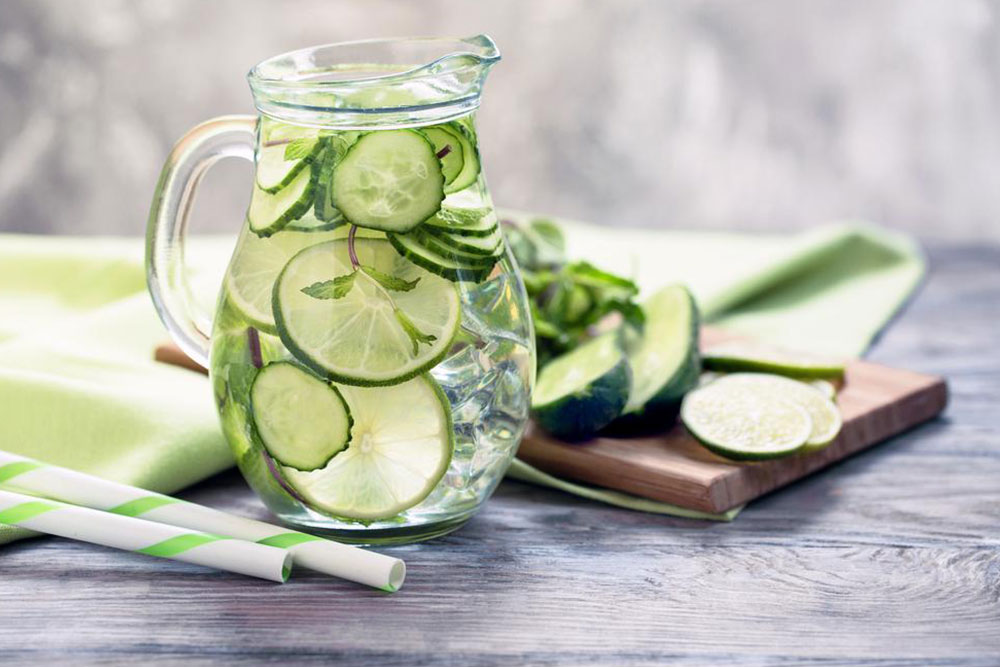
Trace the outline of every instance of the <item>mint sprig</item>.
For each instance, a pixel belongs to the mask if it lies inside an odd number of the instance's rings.
[[[357,271],[355,270],[350,273],[339,276],[330,280],[317,282],[301,289],[302,292],[316,299],[340,299],[347,295],[353,288]]]
[[[394,308],[394,315],[413,345],[413,353],[415,357],[419,351],[419,346],[421,343],[430,345],[437,340],[436,336],[422,333],[403,311],[398,308]]]
[[[379,271],[373,267],[366,265],[362,265],[359,269],[377,282],[387,290],[407,292],[415,288],[420,281],[419,277],[412,280],[408,280]]]

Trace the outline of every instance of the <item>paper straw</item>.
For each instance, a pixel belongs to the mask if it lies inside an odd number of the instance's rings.
[[[0,451],[0,487],[24,491],[65,502],[122,515],[261,544],[290,550],[296,565],[391,592],[398,590],[405,577],[405,565],[402,560],[262,522],[237,516],[171,497]]]
[[[187,562],[282,583],[288,579],[293,556],[285,550],[206,533],[188,531],[171,526],[8,491],[0,489],[0,523],[17,526],[39,532],[149,555]]]

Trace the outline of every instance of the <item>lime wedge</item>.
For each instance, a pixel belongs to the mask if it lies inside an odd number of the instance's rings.
[[[743,342],[732,342],[711,347],[703,353],[703,364],[707,369],[725,372],[744,371],[770,373],[805,379],[838,379],[844,376],[844,360],[815,354],[785,351]]]
[[[364,521],[390,518],[418,504],[428,496],[444,475],[449,465],[454,445],[454,438],[448,401],[434,380],[426,374],[403,383],[385,388],[340,387],[354,420],[349,446],[330,460],[325,468],[310,473],[287,468],[282,472],[287,482],[316,510],[340,517]]]
[[[550,433],[569,440],[578,440],[592,435],[615,419],[620,413],[628,398],[631,381],[631,371],[619,344],[617,332],[610,332],[592,340],[546,364],[539,374],[532,400],[532,406],[536,421]]]
[[[225,290],[231,304],[256,328],[271,334],[277,334],[271,309],[271,300],[273,284],[288,261],[305,247],[334,238],[330,233],[284,232],[263,239],[244,226],[234,254],[234,258],[225,279]]]
[[[308,247],[290,260],[277,279],[272,296],[276,327],[281,340],[297,359],[322,375],[341,383],[362,386],[393,385],[412,378],[438,363],[447,352],[461,320],[459,296],[454,284],[414,264],[397,253],[387,241],[379,239],[356,239],[356,255],[361,266],[413,286],[407,291],[389,291],[363,270],[356,273],[350,290],[340,297],[319,299],[302,290],[353,273],[346,240],[336,240]],[[408,322],[422,338],[418,343],[407,330]]]
[[[271,457],[282,465],[305,471],[321,468],[348,445],[351,417],[338,389],[288,361],[270,364],[257,373],[250,391],[253,422],[257,436]]]
[[[755,393],[747,387],[726,382],[728,378],[720,378],[688,394],[682,402],[680,416],[688,431],[706,447],[720,456],[737,460],[758,460],[782,457],[800,450],[809,438],[813,427],[809,413],[798,402],[778,398],[773,394]]]
[[[842,419],[838,409],[831,399],[818,389],[806,383],[772,374],[746,373],[736,373],[719,380],[733,391],[741,391],[775,399],[792,401],[798,404],[808,412],[812,423],[812,428],[804,448],[805,452],[820,449],[833,441],[841,429]]]

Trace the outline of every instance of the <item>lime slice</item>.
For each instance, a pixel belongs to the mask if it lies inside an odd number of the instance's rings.
[[[331,459],[347,447],[350,435],[351,419],[348,409],[338,390],[310,373],[291,363],[277,362],[268,365],[257,373],[250,391],[251,409],[255,430],[262,444],[273,459],[283,465],[303,471],[315,470],[326,466]]]
[[[697,347],[698,341],[699,319],[694,299],[684,286],[674,285],[663,288],[641,304],[646,320],[641,336],[627,344],[628,354],[633,376],[632,388],[624,413],[636,413],[648,408],[655,410],[675,409],[684,394],[697,384],[700,370]]]
[[[305,247],[333,239],[333,234],[283,231],[271,237],[263,238],[244,228],[234,252],[234,258],[225,277],[225,290],[231,304],[256,328],[271,334],[277,334],[272,314],[271,301],[273,285],[281,271],[290,259]]]
[[[615,419],[624,407],[628,397],[631,383],[631,371],[619,344],[617,332],[610,332],[592,340],[546,364],[540,373],[532,399],[532,406],[536,421],[551,434],[570,440],[579,440],[592,435]]]
[[[682,402],[680,413],[682,421],[690,433],[709,449],[723,457],[738,460],[761,460],[785,456],[798,451],[804,446],[812,431],[812,421],[807,410],[794,400],[783,400],[770,393],[756,393],[743,386],[727,382],[727,378],[720,378],[688,394]]]
[[[355,247],[360,266],[416,285],[408,291],[388,291],[362,270],[356,273],[350,290],[339,298],[317,298],[306,293],[302,289],[353,273],[346,240],[331,241],[306,248],[289,261],[276,282],[272,298],[277,331],[282,341],[295,357],[322,375],[341,383],[364,386],[393,385],[412,378],[438,363],[447,352],[461,320],[459,296],[454,284],[420,267],[399,255],[388,241],[377,239],[357,239]],[[416,343],[400,320],[407,319],[425,339]]]
[[[808,412],[812,423],[812,429],[804,447],[805,451],[821,449],[833,441],[841,429],[842,419],[836,405],[823,392],[809,384],[777,375],[753,373],[733,373],[718,381],[735,390],[741,390],[761,396],[770,396],[777,400],[786,400],[796,402]]]
[[[726,372],[744,371],[770,373],[805,379],[838,379],[844,376],[844,360],[820,355],[796,352],[790,352],[743,342],[734,342],[713,346],[703,353],[703,365],[708,369]]]
[[[428,496],[444,475],[449,465],[454,445],[454,437],[448,401],[434,380],[426,374],[404,383],[385,388],[342,387],[341,391],[348,404],[354,421],[349,446],[333,458],[325,468],[310,473],[289,469],[283,471],[286,480],[315,510],[341,517],[365,521],[386,519],[418,504]]]

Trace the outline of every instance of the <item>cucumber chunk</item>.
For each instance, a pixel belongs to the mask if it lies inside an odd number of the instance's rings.
[[[617,332],[608,332],[547,363],[541,370],[532,399],[532,408],[537,422],[547,431],[566,440],[580,440],[591,436],[617,418],[628,400],[631,383],[631,370],[626,357],[621,348]]]
[[[641,305],[646,318],[642,333],[625,341],[634,381],[624,413],[661,412],[675,411],[685,393],[697,385],[700,371],[698,347],[699,317],[693,297],[683,285],[666,286],[654,294]]]
[[[348,221],[359,226],[390,232],[405,233],[437,213],[444,198],[444,180],[440,160],[436,157],[432,144],[418,132],[410,130],[374,131],[361,137],[350,149],[333,170],[332,197],[338,208]]]
[[[270,456],[281,465],[303,471],[322,469],[349,445],[352,420],[346,403],[337,389],[303,369],[289,362],[273,362],[257,373],[250,390],[251,411],[255,433]]]

